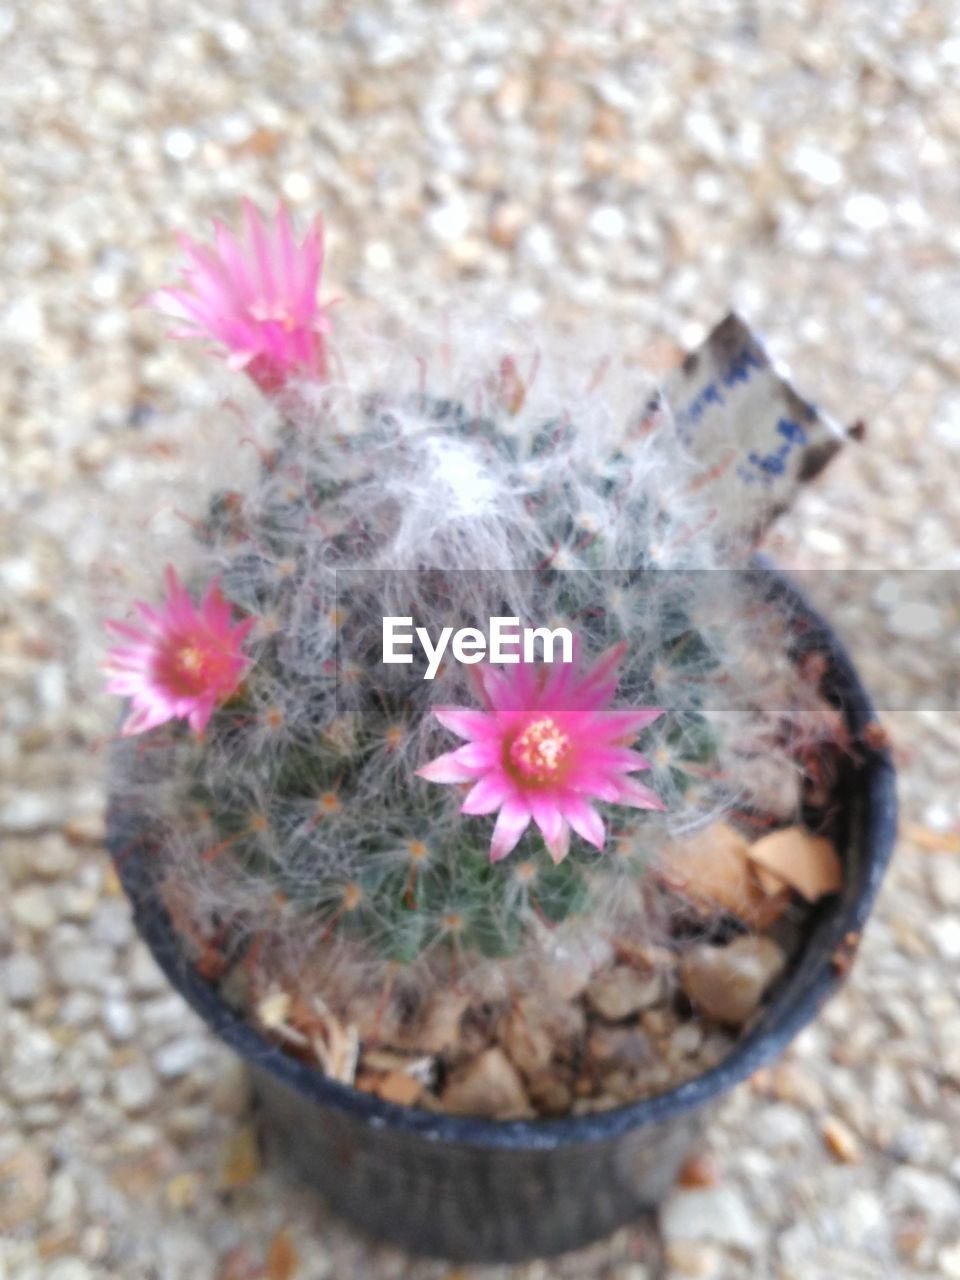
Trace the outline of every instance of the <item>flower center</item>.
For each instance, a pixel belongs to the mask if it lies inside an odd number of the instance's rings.
[[[159,671],[162,683],[175,694],[182,697],[196,697],[220,685],[229,678],[234,660],[234,655],[212,646],[190,639],[186,639],[174,644],[161,659]]]
[[[525,783],[548,783],[558,781],[562,776],[571,748],[570,738],[550,715],[546,715],[531,721],[513,740],[508,749],[508,760],[513,772]]]
[[[203,654],[194,646],[185,646],[179,650],[176,659],[176,665],[182,673],[189,676],[198,674],[203,668]]]
[[[291,334],[298,326],[297,320],[282,300],[270,303],[263,300],[259,300],[248,305],[247,313],[255,322],[263,324],[272,323],[279,325],[285,334]]]

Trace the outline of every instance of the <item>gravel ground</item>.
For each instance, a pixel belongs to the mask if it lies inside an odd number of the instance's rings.
[[[960,722],[947,694],[959,666],[956,600],[892,571],[958,567],[960,431],[960,5],[909,0],[708,0],[583,5],[546,0],[366,3],[39,0],[0,7],[3,187],[0,482],[0,889],[7,909],[0,918],[0,1278],[196,1280],[504,1277],[651,1280],[656,1276],[828,1280],[960,1275],[960,802],[956,783]],[[815,587],[846,612],[848,638],[885,711],[902,767],[903,841],[847,990],[773,1071],[740,1088],[723,1106],[710,1135],[717,1179],[671,1198],[655,1232],[640,1225],[579,1256],[524,1268],[453,1270],[365,1244],[255,1157],[242,1074],[166,986],[137,940],[101,850],[104,790],[100,749],[116,716],[92,670],[89,619],[125,589],[116,510],[172,490],[191,434],[224,393],[199,352],[161,344],[156,319],[130,307],[169,273],[173,229],[200,229],[244,192],[266,203],[279,190],[299,209],[327,212],[332,291],[394,317],[420,299],[465,292],[524,316],[643,333],[654,361],[696,341],[731,304],[742,308],[828,409],[869,423],[868,444],[848,450],[776,532],[775,554],[796,568],[877,570],[867,590],[862,575],[822,574]],[[928,590],[921,624],[901,606],[911,590]]]

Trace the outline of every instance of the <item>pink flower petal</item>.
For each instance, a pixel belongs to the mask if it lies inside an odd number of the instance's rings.
[[[317,219],[298,247],[289,212],[282,205],[272,223],[264,219],[249,200],[242,201],[244,233],[240,240],[215,220],[213,247],[203,245],[185,236],[178,237],[184,259],[180,285],[154,291],[146,301],[164,313],[186,322],[173,331],[180,337],[212,339],[223,347],[230,366],[241,368],[268,393],[281,389],[293,374],[326,379],[327,361],[323,336],[331,328],[324,308],[316,298],[323,258],[322,225]]]
[[[620,772],[650,769],[650,761],[640,753],[627,748],[599,748],[592,753],[592,758],[595,764],[606,769]]]
[[[484,710],[453,706],[435,709],[441,724],[469,741],[420,770],[420,776],[435,782],[475,781],[461,811],[483,815],[500,809],[490,853],[496,861],[512,850],[532,818],[556,862],[567,855],[571,830],[600,850],[607,835],[604,822],[590,802],[596,800],[645,808],[663,808],[654,793],[625,775],[651,767],[647,758],[627,745],[640,730],[662,714],[661,708],[610,708],[626,646],[620,644],[608,649],[592,667],[582,671],[578,644],[573,664],[519,664],[498,670],[487,665],[469,670]]]
[[[548,850],[554,863],[558,864],[566,858],[569,851],[571,831],[570,826],[565,819],[561,824],[560,830],[554,839],[546,841]]]
[[[440,783],[460,783],[474,780],[476,776],[475,771],[467,768],[456,759],[457,752],[449,752],[428,763],[416,771],[417,775],[425,780]]]
[[[633,779],[623,779],[617,798],[618,803],[638,808],[659,811],[664,811],[666,807],[661,799],[650,789]]]
[[[457,749],[453,754],[457,761],[465,767],[474,771],[489,768],[498,764],[500,756],[499,744],[495,741],[484,741],[480,742],[470,742]]]
[[[664,709],[655,707],[641,707],[641,708],[617,710],[604,712],[602,718],[605,731],[608,731],[608,740],[618,739],[623,740],[632,739],[635,735],[655,721],[664,714]]]
[[[484,815],[496,811],[515,790],[501,775],[489,774],[476,782],[461,806],[461,813],[473,815]]]
[[[496,862],[506,857],[515,847],[529,824],[530,814],[525,805],[520,801],[509,799],[504,804],[500,811],[492,836],[490,855],[491,861]]]
[[[149,626],[144,632],[123,623],[110,623],[110,629],[137,643],[114,647],[107,656],[108,691],[130,697],[133,708],[122,729],[124,735],[144,732],[171,719],[184,718],[197,733],[205,728],[216,707],[236,692],[252,662],[240,646],[257,619],[245,619],[236,625],[215,581],[207,591],[199,609],[171,566],[165,572],[166,599],[161,609],[136,601],[136,608]]]
[[[488,715],[475,709],[453,705],[443,705],[433,708],[433,715],[442,725],[463,738],[475,739],[491,735],[496,732],[496,722]]]
[[[577,796],[566,796],[562,802],[563,814],[577,834],[598,849],[602,849],[605,839],[605,827],[603,821],[593,807]]]
[[[556,795],[551,793],[547,794],[531,790],[527,799],[533,820],[548,841],[557,837],[563,822],[563,818]]]
[[[622,775],[608,773],[602,770],[584,766],[569,777],[566,784],[571,793],[588,795],[604,801],[615,802],[621,791]]]

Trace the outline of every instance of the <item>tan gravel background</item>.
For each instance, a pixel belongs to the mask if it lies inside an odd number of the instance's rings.
[[[165,985],[136,941],[99,847],[104,800],[99,750],[115,716],[90,669],[91,620],[126,584],[116,513],[167,490],[224,391],[199,352],[162,344],[156,319],[131,305],[169,274],[174,229],[202,230],[214,212],[231,216],[240,193],[327,212],[332,290],[393,316],[413,293],[440,301],[461,290],[522,317],[638,329],[656,361],[697,340],[732,303],[745,310],[807,390],[841,418],[867,418],[869,443],[848,451],[777,532],[776,553],[794,567],[877,570],[960,567],[960,6],[911,0],[675,0],[671,3],[338,3],[39,0],[0,6],[0,145],[2,149],[0,310],[0,894],[0,1276],[5,1280],[178,1280],[556,1277],[650,1280],[659,1276],[811,1280],[960,1275],[960,887],[956,604],[938,588],[915,641],[899,607],[905,580],[877,573],[878,629],[854,624],[847,636],[884,705],[902,766],[905,837],[848,989],[775,1071],[731,1097],[712,1131],[718,1185],[676,1195],[661,1215],[662,1240],[637,1227],[580,1256],[524,1268],[455,1271],[364,1244],[274,1171],[258,1171],[249,1140],[243,1077]],[[852,580],[835,575],[822,588],[842,601]]]

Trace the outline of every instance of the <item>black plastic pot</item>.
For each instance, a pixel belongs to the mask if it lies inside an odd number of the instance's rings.
[[[844,889],[818,908],[804,948],[759,1021],[725,1061],[701,1077],[654,1098],[593,1116],[526,1122],[499,1122],[443,1115],[397,1106],[333,1081],[276,1048],[230,1010],[216,990],[185,961],[169,919],[152,888],[151,851],[143,832],[116,808],[110,817],[110,844],[140,932],[173,985],[207,1024],[249,1064],[263,1106],[268,1137],[307,1181],[320,1189],[332,1207],[365,1232],[422,1253],[466,1261],[511,1261],[554,1254],[586,1245],[656,1204],[669,1189],[713,1102],[782,1051],[841,983],[851,951],[865,923],[892,851],[896,826],[895,774],[888,754],[862,739],[875,714],[851,661],[830,628],[779,573],[761,570],[756,579],[791,615],[798,652],[817,650],[829,659],[826,687],[860,746],[841,779],[837,794],[839,821],[834,834],[845,865]]]

